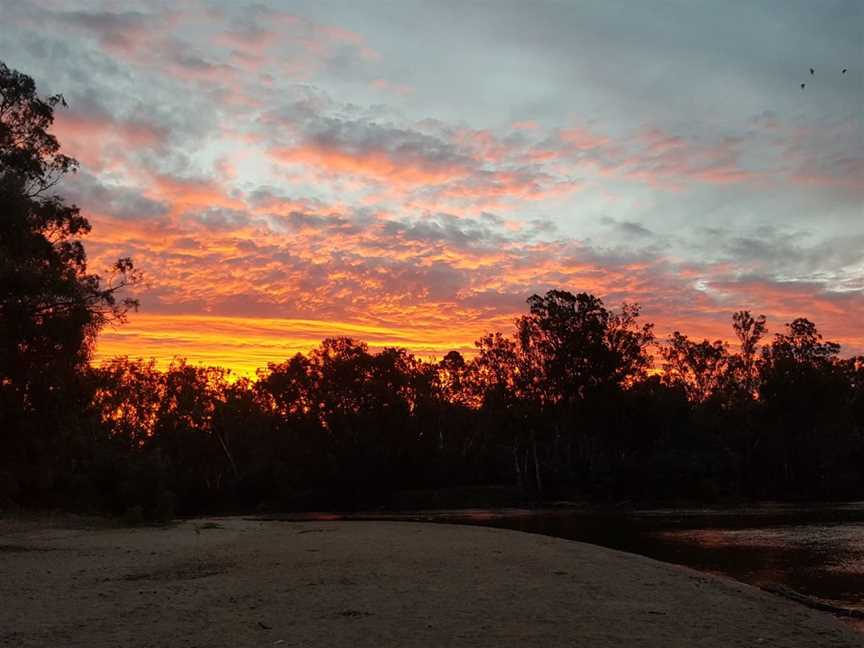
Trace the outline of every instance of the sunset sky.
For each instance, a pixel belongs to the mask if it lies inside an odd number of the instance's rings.
[[[594,292],[612,306],[638,300],[661,339],[677,328],[695,337],[730,338],[731,312],[744,307],[767,315],[772,334],[796,316],[807,316],[849,353],[864,353],[864,2],[522,1],[301,0],[290,2],[97,2],[1,0],[0,61],[34,77],[42,94],[63,93],[70,107],[58,113],[54,132],[82,169],[62,186],[61,194],[78,204],[94,226],[87,242],[91,271],[103,272],[117,256],[131,256],[145,276],[139,315],[101,335],[96,359],[120,354],[169,360],[176,355],[249,372],[334,335],[352,335],[377,347],[396,344],[428,357],[470,348],[485,330],[508,330],[530,294],[554,288]]]

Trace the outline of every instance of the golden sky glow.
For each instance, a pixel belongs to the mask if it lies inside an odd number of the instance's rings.
[[[296,320],[260,318],[237,318],[213,316],[140,315],[133,317],[131,324],[106,330],[101,337],[95,358],[96,362],[120,355],[155,357],[162,368],[178,355],[177,350],[182,349],[182,356],[192,362],[230,367],[238,375],[254,376],[257,369],[265,367],[268,362],[277,362],[298,353],[306,353],[325,337],[346,336],[366,341],[373,350],[391,346],[408,347],[416,354],[426,359],[441,359],[449,350],[458,350],[470,355],[473,350],[473,343],[483,332],[481,328],[468,329],[448,328],[444,336],[441,329],[399,329],[326,321]]]

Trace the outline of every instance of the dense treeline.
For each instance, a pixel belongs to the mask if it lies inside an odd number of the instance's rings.
[[[62,96],[39,100],[30,78],[0,66],[0,505],[58,505],[160,517],[209,510],[393,505],[397,490],[508,483],[530,498],[588,497],[603,500],[679,499],[713,501],[740,498],[864,498],[864,358],[841,358],[838,345],[823,340],[813,323],[799,318],[769,338],[764,318],[742,311],[731,318],[738,344],[692,340],[678,332],[660,342],[633,304],[611,311],[593,294],[556,291],[531,297],[511,336],[494,333],[481,338],[471,359],[452,351],[438,362],[422,362],[401,348],[372,353],[362,342],[341,338],[325,340],[317,349],[263,369],[254,380],[233,378],[227,370],[176,362],[162,372],[152,362],[119,358],[95,369],[88,363],[94,339],[104,323],[122,320],[135,301],[120,298],[137,279],[131,261],[121,258],[109,280],[88,273],[81,238],[90,228],[85,218],[50,191],[60,175],[75,168],[47,130]]]
[[[531,299],[531,313],[517,320],[517,336],[488,335],[478,342],[478,355],[468,361],[455,351],[436,364],[420,362],[400,348],[372,354],[363,343],[343,338],[326,340],[314,351],[268,367],[256,381],[230,381],[223,370],[176,363],[163,374],[150,363],[118,359],[90,373],[94,383],[93,426],[108,444],[99,492],[114,494],[110,505],[119,509],[133,501],[155,507],[159,494],[170,490],[186,507],[253,506],[269,501],[276,507],[390,504],[388,493],[398,489],[515,482],[529,495],[555,497],[719,499],[737,497],[859,498],[864,492],[864,361],[838,359],[836,346],[822,341],[810,321],[798,319],[755,354],[762,320],[736,313],[735,330],[753,353],[730,353],[722,343],[694,342],[677,333],[659,349],[664,374],[648,376],[650,327],[637,328],[634,308],[614,315],[591,295],[555,291]]]
[[[84,369],[62,434],[51,418],[28,422],[27,438],[7,439],[4,456],[29,456],[7,451],[23,442],[36,462],[5,466],[5,481],[19,484],[6,500],[95,507],[118,512],[137,505],[148,515],[226,509],[391,506],[393,491],[473,484],[515,484],[530,498],[587,496],[604,500],[682,499],[715,501],[734,498],[852,498],[864,495],[864,360],[838,358],[836,345],[823,341],[811,323],[799,318],[759,349],[763,321],[738,312],[734,324],[745,351],[731,354],[723,343],[695,342],[678,333],[659,346],[660,375],[649,375],[651,327],[638,326],[635,308],[613,314],[591,295],[555,291],[531,299],[531,313],[518,320],[516,336],[488,335],[479,341],[477,355],[468,361],[454,351],[437,363],[421,362],[401,348],[372,353],[363,343],[344,338],[325,340],[318,348],[261,371],[257,380],[233,380],[226,370],[177,362],[161,372],[151,362],[118,358],[98,368]]]

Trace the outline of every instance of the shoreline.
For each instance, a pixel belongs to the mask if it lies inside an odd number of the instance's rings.
[[[339,645],[364,646],[514,645],[666,646],[861,646],[863,637],[831,616],[732,580],[715,577],[640,556],[567,540],[485,527],[408,522],[336,521],[278,522],[233,518],[203,518],[166,527],[110,528],[0,524],[0,646],[136,647],[153,646]]]

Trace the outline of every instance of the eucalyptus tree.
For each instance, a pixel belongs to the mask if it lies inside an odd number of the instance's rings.
[[[88,271],[83,239],[91,227],[77,206],[66,203],[58,192],[62,178],[77,169],[77,161],[60,152],[60,144],[50,131],[55,108],[67,105],[60,94],[41,99],[31,78],[0,63],[0,475],[8,489],[30,492],[49,490],[62,475],[74,469],[75,448],[82,440],[73,438],[80,429],[79,416],[84,411],[81,380],[97,334],[109,322],[123,321],[128,311],[137,307],[137,302],[123,293],[138,277],[130,258],[118,259],[108,279]]]

